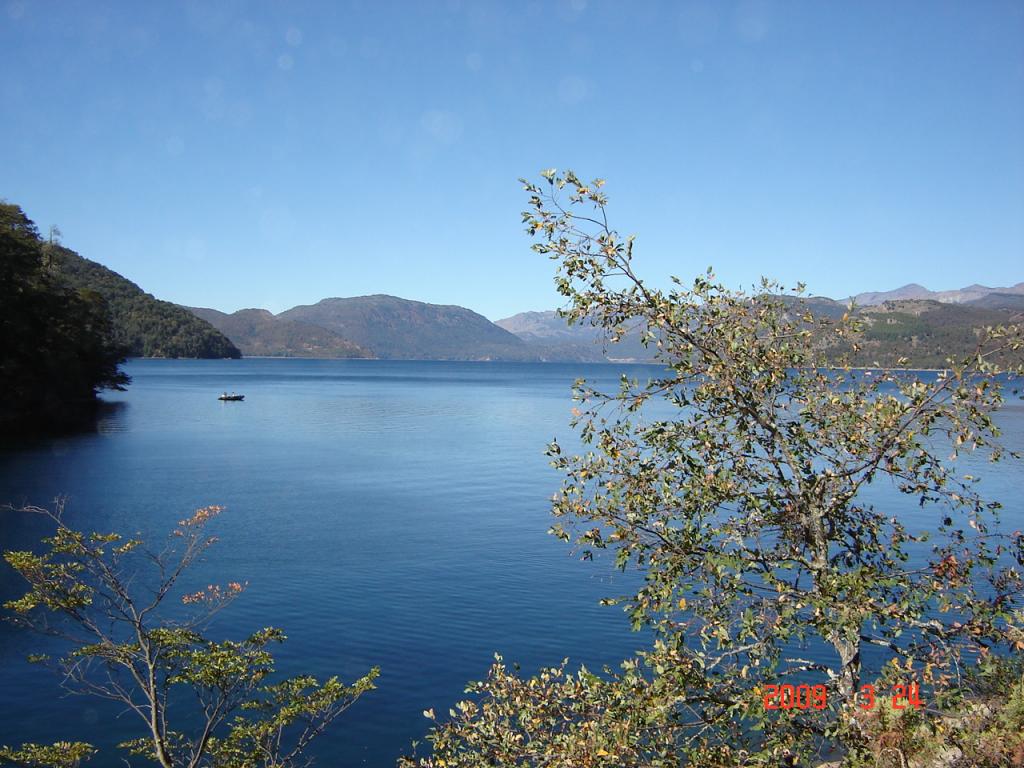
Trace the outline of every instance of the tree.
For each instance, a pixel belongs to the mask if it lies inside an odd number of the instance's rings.
[[[43,554],[21,551],[4,552],[4,558],[29,584],[25,595],[6,604],[17,624],[67,640],[71,649],[54,663],[70,690],[119,702],[137,717],[143,736],[120,745],[132,754],[143,756],[165,768],[285,768],[306,764],[303,754],[314,738],[375,684],[376,667],[349,686],[334,677],[322,682],[309,675],[271,682],[275,662],[269,648],[286,640],[280,628],[264,628],[239,641],[213,641],[202,633],[210,618],[244,592],[243,584],[210,585],[199,591],[182,593],[181,580],[217,539],[205,531],[222,508],[206,506],[180,522],[161,549],[151,551],[139,539],[127,539],[115,533],[81,533],[63,524],[60,510],[27,509],[50,517],[57,527]],[[75,766],[94,751],[88,744],[62,742],[49,746],[30,745],[0,749],[0,765]],[[176,594],[187,612],[167,609]],[[46,657],[33,657],[33,661],[50,663]]]
[[[44,264],[44,254],[59,246],[43,245],[35,224],[15,205],[0,203],[0,430],[4,435],[64,427],[88,414],[96,404],[97,391],[104,388],[123,389],[130,379],[117,368],[124,359],[124,349],[115,341],[106,302],[95,291],[71,290],[59,282]]]
[[[665,375],[645,383],[623,377],[619,391],[602,393],[581,379],[574,387],[574,421],[587,452],[568,456],[555,441],[548,452],[566,480],[553,502],[553,534],[576,545],[584,557],[609,549],[619,568],[640,568],[645,580],[637,593],[607,601],[623,605],[634,627],[653,630],[654,646],[582,694],[553,690],[539,678],[513,685],[500,665],[471,690],[479,694],[431,735],[435,751],[421,766],[536,765],[570,764],[532,747],[549,744],[556,730],[585,755],[572,765],[732,765],[839,743],[855,750],[867,731],[854,699],[865,682],[863,660],[868,645],[885,655],[881,684],[913,683],[931,703],[947,702],[964,690],[966,668],[997,653],[1024,649],[1024,615],[1013,602],[1021,594],[1022,535],[1000,533],[996,503],[980,497],[976,478],[957,470],[958,454],[979,451],[995,462],[1006,457],[993,416],[1002,402],[999,360],[1020,373],[1024,338],[1019,327],[979,328],[975,353],[932,375],[900,370],[865,372],[825,363],[843,349],[856,354],[860,329],[853,311],[838,321],[815,317],[802,303],[802,286],[788,295],[766,280],[750,295],[717,284],[711,271],[665,292],[643,281],[634,270],[634,237],[622,237],[608,222],[603,180],[586,184],[571,172],[546,171],[540,184],[524,182],[530,206],[522,216],[536,251],[554,259],[568,322],[596,324],[614,339],[635,328],[665,366]],[[930,531],[914,531],[863,493],[872,485],[893,488],[935,511]],[[643,688],[643,711],[632,713],[628,733],[602,744],[587,738],[613,733],[601,725],[625,688]],[[766,709],[768,686],[811,682],[821,686],[814,706]],[[809,643],[832,651],[815,655],[802,651]]]

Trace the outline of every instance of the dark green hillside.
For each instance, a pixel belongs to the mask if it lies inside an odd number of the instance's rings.
[[[866,324],[860,351],[851,357],[854,364],[868,366],[897,366],[900,358],[908,358],[910,367],[931,368],[944,368],[948,357],[961,358],[971,355],[977,348],[978,330],[987,326],[1005,325],[1013,320],[1013,313],[964,304],[948,304],[930,300],[888,301],[880,306],[866,308],[858,312]]]
[[[95,291],[105,299],[109,308],[116,341],[127,349],[129,356],[177,358],[238,358],[242,354],[225,336],[208,323],[177,305],[156,299],[138,286],[115,272],[64,247],[54,246],[48,250],[50,271],[61,281],[74,289]]]
[[[61,283],[45,265],[52,249],[41,242],[34,224],[17,205],[0,203],[0,435],[3,439],[70,428],[87,419],[94,409],[99,388],[122,388],[129,379],[117,369],[124,356],[113,336],[107,304],[99,293],[85,288],[70,288]]]
[[[984,327],[1002,325],[1018,321],[1017,313],[1010,310],[1022,297],[1016,295],[994,293],[967,303],[946,303],[931,299],[913,299],[889,300],[877,305],[855,307],[856,315],[864,321],[864,332],[857,351],[853,352],[847,347],[834,347],[829,357],[836,361],[848,358],[853,365],[895,367],[903,357],[910,368],[941,368],[946,366],[948,358],[962,359],[973,354],[977,347],[978,332]],[[837,319],[848,311],[848,304],[821,297],[801,299],[785,297],[785,301],[801,308],[818,317]]]
[[[311,324],[326,328],[370,351],[380,358],[402,359],[473,360],[539,360],[539,356],[523,340],[492,323],[484,317],[463,307],[435,305],[384,295],[374,295],[350,298],[329,298],[310,306],[299,306],[278,314],[279,318]]]
[[[991,293],[982,297],[965,303],[970,306],[988,309],[1005,310],[1019,313],[1024,312],[1024,294],[1002,293]]]
[[[325,328],[278,318],[265,309],[245,309],[229,314],[206,308],[187,308],[191,312],[211,324],[227,337],[247,356],[331,358],[366,358],[374,356],[358,345]]]

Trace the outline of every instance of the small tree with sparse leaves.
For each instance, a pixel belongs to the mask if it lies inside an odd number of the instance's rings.
[[[857,349],[861,327],[853,309],[838,321],[814,316],[802,301],[802,286],[790,293],[766,280],[752,293],[726,289],[709,270],[687,285],[674,278],[671,290],[655,289],[634,271],[634,238],[621,236],[608,222],[603,180],[585,183],[572,173],[545,172],[541,183],[524,182],[530,205],[522,218],[538,252],[557,262],[556,288],[567,299],[566,320],[603,328],[610,341],[638,332],[666,371],[646,383],[624,377],[618,390],[604,393],[581,379],[574,387],[574,418],[585,452],[568,456],[555,441],[547,451],[566,480],[553,502],[553,534],[575,545],[585,558],[609,550],[620,569],[640,569],[644,581],[636,593],[606,601],[622,605],[634,627],[652,630],[654,645],[619,671],[570,678],[561,667],[527,680],[513,679],[500,664],[431,736],[433,756],[404,762],[406,766],[646,766],[774,764],[838,744],[854,759],[867,731],[854,700],[865,680],[864,650],[871,645],[882,653],[881,684],[915,683],[932,708],[951,704],[964,690],[966,670],[993,656],[1024,650],[1024,616],[1019,607],[1024,543],[1019,532],[1007,535],[998,528],[998,503],[982,498],[976,481],[954,461],[963,452],[981,452],[993,461],[1006,458],[993,415],[1003,402],[1002,385],[1021,369],[1023,337],[1019,326],[978,328],[976,353],[931,376],[904,370],[861,371],[827,362]],[[813,682],[827,687],[823,707],[765,709],[767,685]],[[864,491],[879,486],[913,500],[933,513],[924,530],[911,530],[889,501],[874,502]],[[636,691],[632,709],[622,706],[626,690]],[[808,644],[830,652],[808,655]]]
[[[3,558],[29,583],[27,594],[6,604],[16,624],[66,641],[71,649],[58,660],[36,655],[29,660],[56,665],[69,690],[118,702],[137,718],[142,735],[120,746],[165,768],[289,768],[309,763],[304,754],[313,739],[375,684],[376,668],[349,686],[334,677],[322,682],[308,675],[273,682],[274,660],[270,647],[286,640],[281,629],[265,628],[240,641],[213,641],[202,634],[211,617],[242,593],[245,585],[235,582],[183,593],[181,582],[187,571],[217,540],[205,530],[222,508],[204,507],[179,523],[161,549],[151,550],[141,540],[112,533],[82,533],[64,524],[59,505],[56,512],[32,507],[21,511],[47,515],[56,526],[54,535],[44,540],[46,552],[7,551]],[[0,747],[0,764],[72,768],[96,752],[90,744],[60,742],[48,746],[29,744],[16,748]],[[180,611],[165,612],[174,597],[184,605]]]

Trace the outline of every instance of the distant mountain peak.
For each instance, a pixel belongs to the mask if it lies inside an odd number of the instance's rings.
[[[932,291],[916,283],[910,283],[894,290],[879,292],[865,292],[852,297],[859,306],[872,306],[882,304],[889,301],[911,299],[931,300],[949,304],[961,304],[976,300],[993,293],[1008,294],[1024,293],[1024,284],[1020,283],[1011,287],[990,287],[976,283],[957,290],[937,291]]]

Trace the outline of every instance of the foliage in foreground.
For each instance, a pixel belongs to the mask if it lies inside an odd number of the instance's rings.
[[[642,676],[634,662],[625,663],[621,672],[596,676],[583,669],[574,675],[566,672],[566,662],[527,678],[514,674],[499,656],[485,679],[465,689],[472,697],[458,703],[443,723],[429,710],[423,713],[436,723],[430,738],[433,754],[419,759],[405,757],[399,768],[479,768],[483,766],[549,766],[651,768],[677,768],[683,764],[714,767],[819,765],[823,768],[1016,768],[1024,766],[1024,671],[1021,658],[992,656],[979,663],[955,698],[942,707],[894,709],[891,698],[880,698],[876,708],[850,712],[852,728],[844,741],[846,752],[841,761],[812,760],[798,764],[795,752],[780,745],[755,755],[736,743],[687,726],[675,716],[678,685],[701,685],[700,680],[667,679],[664,675]],[[880,689],[885,678],[874,681]]]
[[[993,415],[1002,403],[1000,360],[1019,373],[1024,343],[1019,326],[978,329],[974,353],[935,375],[885,371],[870,377],[848,367],[825,367],[828,351],[846,347],[857,353],[862,330],[854,312],[837,319],[818,318],[804,306],[800,288],[790,296],[766,280],[753,295],[724,288],[709,273],[663,292],[634,273],[632,237],[622,237],[608,224],[603,184],[549,171],[541,184],[524,183],[531,204],[522,217],[538,251],[558,262],[557,288],[568,300],[568,322],[596,324],[613,339],[639,331],[667,372],[648,383],[623,378],[618,392],[602,392],[581,380],[574,387],[575,419],[586,453],[566,456],[555,441],[548,452],[566,480],[553,502],[553,534],[574,544],[585,558],[608,549],[619,568],[639,568],[645,579],[638,592],[607,601],[622,605],[634,627],[652,631],[655,644],[614,674],[568,676],[563,667],[520,680],[499,665],[430,737],[434,756],[404,761],[404,766],[707,765],[773,764],[838,746],[855,762],[874,738],[855,699],[864,684],[863,659],[869,647],[885,662],[881,686],[917,684],[931,707],[954,704],[978,658],[1024,649],[1024,615],[1014,605],[1022,590],[1023,539],[998,530],[998,504],[980,496],[977,483],[954,459],[970,452],[997,462],[1005,457]],[[764,695],[779,682],[825,684],[828,699],[822,709],[767,709]],[[900,492],[930,513],[922,530],[912,530],[874,491]],[[807,646],[831,651],[808,659]]]
[[[678,766],[678,753],[671,735],[669,710],[663,706],[665,693],[640,673],[636,662],[627,662],[616,677],[601,677],[582,669],[574,675],[566,671],[567,661],[556,667],[541,670],[537,675],[526,680],[509,671],[499,655],[485,680],[466,688],[477,699],[460,701],[450,713],[451,721],[436,726],[432,735],[433,756],[417,761],[405,758],[399,765],[429,768],[488,765],[543,765]],[[435,716],[430,709],[423,714],[433,720]]]
[[[933,708],[919,710],[912,708],[894,709],[890,700],[883,700],[876,709],[856,713],[860,737],[855,749],[847,755],[846,763],[853,768],[922,768],[930,766],[949,768],[1020,768],[1024,763],[1024,660],[1019,655],[1012,657],[990,656],[975,667],[956,697],[941,710]]]
[[[314,738],[364,693],[374,688],[377,668],[348,686],[333,677],[322,682],[308,675],[273,682],[274,660],[270,648],[286,639],[281,629],[265,628],[240,641],[213,641],[202,634],[209,619],[243,592],[245,586],[235,582],[182,594],[180,579],[217,539],[206,533],[207,524],[221,512],[220,507],[206,507],[180,522],[162,548],[150,551],[142,541],[110,533],[82,533],[63,524],[60,513],[34,508],[28,510],[49,516],[57,526],[54,535],[44,540],[46,552],[7,551],[3,558],[29,583],[25,595],[6,604],[16,623],[44,634],[64,638],[70,650],[54,663],[71,691],[116,701],[137,718],[142,735],[120,746],[166,768],[285,768],[306,764],[304,753]],[[0,750],[0,764],[72,767],[95,752],[89,744],[60,742],[45,746],[30,744]],[[171,596],[180,596],[182,609],[170,609]],[[30,660],[51,663],[40,655]]]
[[[97,752],[91,745],[80,742],[57,742],[51,745],[24,744],[17,748],[0,747],[0,765],[8,764],[28,768],[76,768],[84,761],[92,757]]]

